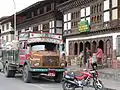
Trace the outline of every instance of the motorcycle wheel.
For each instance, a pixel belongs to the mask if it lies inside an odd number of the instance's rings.
[[[75,90],[75,85],[74,87],[71,83],[65,82],[62,83],[63,90]]]
[[[102,81],[98,80],[97,80],[93,82],[93,86],[95,89],[96,90],[104,90],[104,85],[103,87]]]

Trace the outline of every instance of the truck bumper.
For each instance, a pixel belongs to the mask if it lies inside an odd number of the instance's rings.
[[[33,72],[47,72],[51,71],[58,72],[64,72],[66,70],[63,68],[53,68],[55,69],[51,68],[31,68],[30,71]]]

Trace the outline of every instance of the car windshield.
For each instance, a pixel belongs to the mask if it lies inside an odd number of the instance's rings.
[[[36,45],[32,46],[32,51],[41,51],[45,50],[45,45]]]

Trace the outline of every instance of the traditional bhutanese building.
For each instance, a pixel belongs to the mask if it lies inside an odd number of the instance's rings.
[[[86,46],[87,47],[92,51],[90,52],[96,52],[97,48],[97,46],[101,46],[100,47],[103,51],[104,55],[103,64],[107,66],[112,67],[118,68],[120,67],[119,63],[120,59],[120,20],[120,0],[69,0],[57,6],[57,7],[63,14],[63,35],[65,43],[66,50],[66,54],[69,60],[74,57],[80,54],[80,52],[84,51]],[[70,61],[71,63],[72,65],[72,61]],[[77,61],[73,62],[76,63],[76,62]]]
[[[63,2],[67,0],[43,0],[45,1],[40,1],[24,9],[17,13],[17,34],[18,36],[20,32],[36,32],[43,33],[58,34],[62,35],[62,24],[63,16],[61,12],[56,9],[56,6],[59,4],[63,3]],[[59,47],[61,47],[60,51],[62,52],[62,45]]]

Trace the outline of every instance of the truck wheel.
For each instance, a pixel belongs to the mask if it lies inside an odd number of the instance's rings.
[[[63,77],[63,73],[57,73],[54,79],[56,83],[60,83],[61,82]]]
[[[14,77],[16,72],[17,71],[11,70],[9,70],[9,66],[7,62],[4,69],[5,76],[8,77]]]
[[[24,67],[23,74],[23,80],[24,82],[29,83],[32,81],[32,73],[29,71],[28,66],[29,65],[25,65]]]

